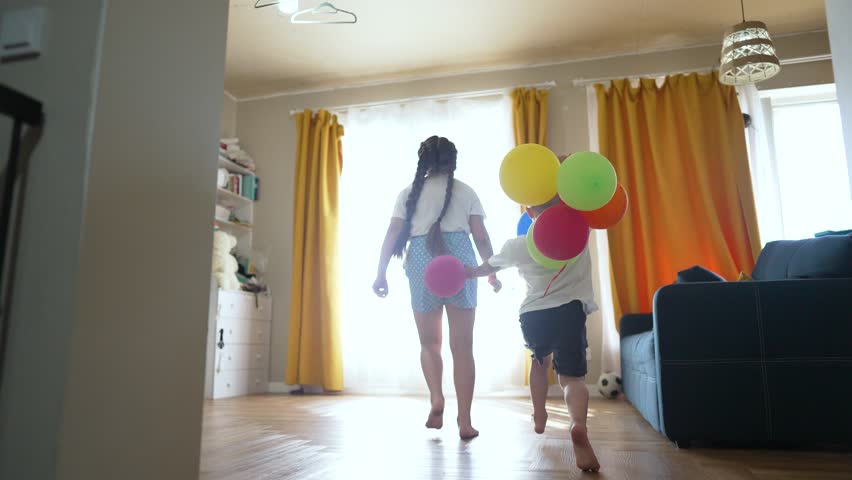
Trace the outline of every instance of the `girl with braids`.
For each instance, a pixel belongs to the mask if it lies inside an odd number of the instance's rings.
[[[412,307],[421,343],[421,365],[431,398],[431,408],[426,424],[427,428],[440,429],[443,425],[444,398],[442,390],[442,373],[443,367],[441,355],[443,310],[447,312],[454,369],[454,381],[458,402],[458,424],[460,436],[464,439],[476,437],[479,433],[471,424],[471,407],[474,387],[475,369],[472,351],[472,337],[477,297],[477,284],[475,280],[467,281],[462,291],[453,298],[444,299],[435,297],[427,289],[424,282],[425,267],[434,256],[452,255],[458,258],[467,266],[477,266],[476,256],[470,239],[472,235],[481,258],[491,258],[494,252],[484,224],[484,210],[474,190],[454,177],[457,155],[456,146],[445,137],[431,136],[421,144],[418,153],[419,159],[413,183],[400,193],[395,206],[392,219],[382,246],[377,278],[373,286],[374,291],[380,298],[388,295],[386,272],[391,258],[405,256],[404,266],[409,280]]]

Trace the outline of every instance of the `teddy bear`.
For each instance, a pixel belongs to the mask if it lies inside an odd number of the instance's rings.
[[[235,257],[230,253],[237,244],[237,240],[234,236],[222,231],[215,231],[214,235],[212,265],[212,271],[220,289],[227,290],[240,290],[241,286],[236,274],[238,270],[238,263]]]

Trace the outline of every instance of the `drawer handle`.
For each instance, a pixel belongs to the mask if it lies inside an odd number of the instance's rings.
[[[219,340],[217,344],[217,345],[219,349],[223,349],[225,345],[223,338],[224,333],[224,329],[223,328],[219,330]]]

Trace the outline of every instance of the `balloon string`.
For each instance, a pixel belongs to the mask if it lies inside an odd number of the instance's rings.
[[[567,262],[557,273],[552,279],[549,284],[542,298],[546,297],[548,294],[550,289],[555,281],[568,265]]]

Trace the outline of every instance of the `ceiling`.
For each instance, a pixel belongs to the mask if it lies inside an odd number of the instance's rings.
[[[231,0],[227,50],[226,89],[239,98],[298,90],[322,88],[407,77],[454,73],[495,67],[525,65],[718,43],[725,29],[740,20],[739,0],[696,1],[686,0],[332,0],[337,7],[358,13],[359,21],[354,25],[293,25],[273,7],[255,10],[253,0]],[[826,29],[824,0],[745,0],[746,18],[766,21],[773,36]],[[299,0],[301,9],[317,5],[320,0]]]

